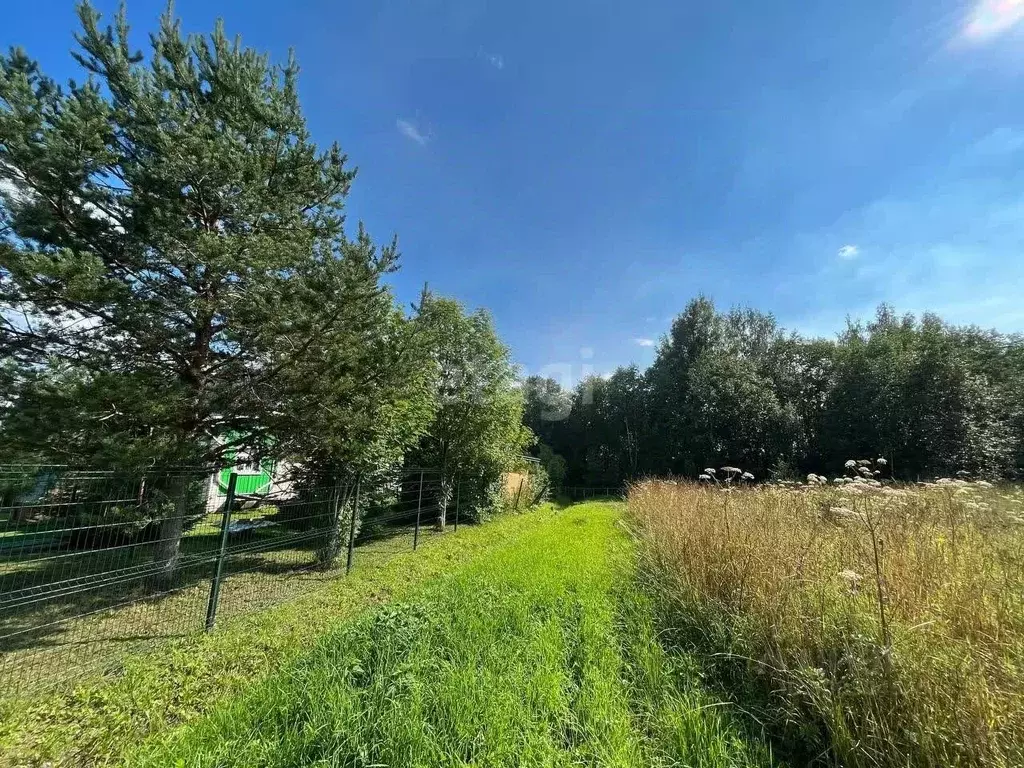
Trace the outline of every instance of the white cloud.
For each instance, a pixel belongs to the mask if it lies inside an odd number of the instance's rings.
[[[971,42],[985,42],[1006,32],[1024,19],[1024,0],[980,0],[969,15],[962,33],[963,38]]]
[[[845,244],[838,250],[837,254],[840,259],[847,260],[851,260],[855,258],[859,255],[859,247],[853,244]]]
[[[423,132],[411,121],[399,118],[396,122],[396,126],[401,134],[407,138],[421,145],[427,144],[430,139],[429,135]]]
[[[636,345],[643,347],[654,347],[656,344],[655,340],[648,338],[634,338],[633,340]]]
[[[1019,286],[1024,284],[1024,260],[1020,259],[1020,244],[1024,235],[1024,195],[1011,184],[969,178],[937,184],[933,180],[908,197],[883,197],[855,210],[795,245],[806,264],[817,264],[818,270],[808,267],[806,274],[774,280],[770,286],[777,297],[781,324],[808,332],[831,334],[843,327],[845,315],[870,320],[878,303],[888,302],[902,312],[934,311],[950,323],[995,327],[1004,332],[1024,332],[1024,310],[1019,299]],[[861,233],[865,239],[859,259],[848,263],[837,258],[821,260],[821,254],[834,248],[835,231]]]
[[[477,52],[477,57],[484,60],[491,66],[498,70],[502,70],[506,64],[504,58],[501,54],[486,52],[481,45]]]

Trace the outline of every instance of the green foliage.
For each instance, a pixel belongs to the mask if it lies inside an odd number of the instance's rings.
[[[421,440],[434,417],[437,366],[431,352],[432,339],[420,323],[407,319],[370,265],[381,263],[393,264],[397,258],[394,245],[379,251],[361,229],[357,240],[345,247],[361,254],[339,271],[337,284],[324,289],[336,296],[350,296],[352,300],[340,302],[334,306],[335,322],[316,338],[316,354],[305,355],[280,375],[286,380],[285,395],[276,413],[272,429],[278,454],[297,457],[305,472],[317,474],[317,481],[360,471],[370,480],[401,464],[407,452]]]
[[[523,424],[523,394],[516,381],[516,371],[507,348],[498,337],[489,314],[482,309],[467,315],[457,301],[434,297],[425,291],[416,321],[426,336],[436,369],[434,385],[435,414],[418,448],[411,454],[413,463],[440,469],[444,486],[442,506],[451,503],[456,473],[461,483],[462,500],[468,520],[481,513],[495,502],[494,490],[503,471],[511,469],[535,437]]]
[[[538,376],[530,376],[523,381],[522,390],[524,397],[524,409],[523,420],[532,430],[541,444],[549,444],[556,437],[559,422],[568,417],[572,404],[572,396],[562,388],[557,380]]]
[[[297,97],[298,66],[291,58],[282,66],[228,38],[219,23],[210,37],[185,36],[168,9],[145,56],[130,49],[124,8],[107,30],[89,3],[80,4],[77,60],[87,79],[61,88],[19,49],[0,57],[0,347],[0,419],[4,457],[133,470],[150,466],[221,466],[237,452],[289,459],[301,477],[334,484],[352,472],[380,473],[400,464],[434,418],[436,364],[427,351],[428,333],[404,316],[382,279],[398,267],[397,244],[377,248],[361,225],[354,239],[345,233],[344,202],[355,175],[337,144],[322,151],[311,140]],[[182,497],[159,534],[166,543],[159,555],[172,570],[187,511]],[[167,488],[172,498],[184,488]]]
[[[339,482],[357,472],[373,482],[404,462],[440,466],[445,472],[444,504],[449,502],[455,473],[466,479],[470,507],[486,503],[489,489],[531,439],[521,422],[522,401],[508,353],[484,311],[466,315],[456,303],[425,296],[416,318],[408,319],[382,281],[398,264],[397,244],[377,247],[360,225],[354,239],[344,231],[344,203],[355,174],[336,144],[323,152],[311,141],[297,97],[297,65],[290,58],[282,67],[227,37],[219,23],[210,37],[184,36],[169,9],[144,56],[130,49],[124,9],[106,30],[89,3],[82,3],[76,56],[86,80],[61,87],[20,49],[0,58],[0,348],[0,417],[4,458],[131,469],[175,465],[219,466],[239,451],[289,460],[301,488]],[[176,547],[182,508],[161,535]]]
[[[552,482],[547,470],[543,464],[531,466],[530,471],[528,489],[529,495],[526,501],[527,506],[532,506],[548,500],[552,494]]]
[[[566,476],[567,466],[565,459],[561,456],[555,453],[550,447],[542,443],[537,446],[538,457],[542,466],[548,477],[552,489],[557,489],[562,487]]]
[[[92,6],[81,4],[77,59],[88,79],[61,88],[20,50],[0,59],[0,225],[0,300],[7,309],[0,349],[19,364],[12,412],[3,420],[7,436],[61,460],[127,465],[149,462],[206,463],[234,447],[265,449],[274,405],[288,399],[285,376],[367,291],[377,291],[379,277],[394,267],[394,250],[374,251],[361,236],[351,243],[343,232],[343,201],[354,176],[337,145],[322,152],[311,142],[297,99],[295,62],[273,67],[266,58],[229,40],[219,25],[210,37],[182,37],[179,22],[165,14],[147,57],[130,49],[124,12],[104,31]],[[229,433],[248,445],[234,446],[212,439]]]
[[[837,348],[835,380],[823,422],[822,434],[827,456],[834,464],[840,456],[868,456],[875,447],[895,459],[895,471],[906,477],[931,474],[952,474],[961,470],[996,477],[1019,474],[1024,467],[1013,460],[1024,437],[1013,417],[1020,407],[1013,394],[1024,378],[1024,368],[1020,364],[1021,340],[969,328],[948,327],[933,315],[925,315],[919,323],[909,316],[898,319],[884,306],[873,323],[865,328],[852,325]]]
[[[719,313],[709,299],[700,296],[676,318],[651,367],[642,374],[634,367],[617,369],[609,379],[592,377],[567,394],[552,380],[528,379],[525,420],[554,454],[565,456],[567,485],[613,485],[647,475],[680,474],[693,479],[705,466],[739,465],[761,479],[818,472],[840,473],[847,458],[884,455],[897,477],[948,475],[961,471],[997,478],[1024,475],[1024,342],[1020,337],[946,325],[933,315],[897,318],[888,307],[881,307],[873,324],[853,324],[835,341],[783,334],[772,317],[748,309]]]

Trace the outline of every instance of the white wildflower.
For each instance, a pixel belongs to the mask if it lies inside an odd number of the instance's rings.
[[[857,590],[863,578],[860,574],[850,569],[845,569],[839,573],[840,578],[844,581],[851,590]]]

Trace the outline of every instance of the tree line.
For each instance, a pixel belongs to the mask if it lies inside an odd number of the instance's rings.
[[[648,475],[679,475],[695,479],[704,467],[737,466],[761,479],[801,477],[808,473],[841,473],[846,460],[885,457],[893,474],[904,480],[961,473],[1008,478],[1024,474],[1024,340],[1021,336],[947,324],[934,314],[897,316],[891,308],[882,305],[871,323],[851,322],[835,339],[807,338],[782,330],[772,316],[752,309],[717,310],[711,299],[702,296],[689,302],[660,343],[653,364],[643,373],[635,366],[618,368],[608,377],[590,377],[568,391],[552,378],[527,378],[525,420],[540,440],[539,454],[553,476],[570,485],[610,486]]]
[[[323,149],[312,140],[299,103],[295,60],[281,65],[227,37],[220,24],[210,36],[185,36],[169,10],[152,36],[147,55],[132,49],[124,9],[105,29],[93,7],[82,2],[75,55],[83,79],[59,85],[19,48],[0,59],[0,460],[122,468],[223,466],[239,455],[292,459],[327,482],[344,474],[382,472],[405,464],[442,468],[449,486],[456,472],[473,480],[464,492],[482,499],[532,440],[522,421],[523,399],[507,347],[499,340],[489,315],[428,292],[412,307],[400,306],[386,281],[400,266],[397,242],[376,243],[361,224],[353,232],[346,227],[344,204],[357,175],[337,143]]]

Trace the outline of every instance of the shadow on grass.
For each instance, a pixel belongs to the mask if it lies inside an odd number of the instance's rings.
[[[178,564],[170,581],[156,582],[156,543],[141,543],[99,550],[59,551],[45,557],[0,557],[0,681],[12,663],[11,654],[62,646],[114,641],[118,636],[159,637],[201,629],[205,623],[210,584],[215,574],[220,544],[220,532],[182,537]],[[224,583],[232,586],[223,592],[221,609],[230,610],[229,602],[266,602],[283,581],[297,573],[325,571],[317,555],[328,533],[322,529],[296,530],[266,528],[230,537],[222,572]],[[409,543],[395,549],[411,548],[412,530],[406,526],[376,529],[371,537],[357,538],[356,547],[409,538]],[[333,566],[344,566],[345,552]],[[173,601],[173,610],[162,609]]]
[[[618,503],[626,500],[620,495],[608,494],[610,495],[593,496],[585,498],[576,498],[564,495],[553,496],[549,501],[555,508],[561,511],[578,505],[590,503]]]

